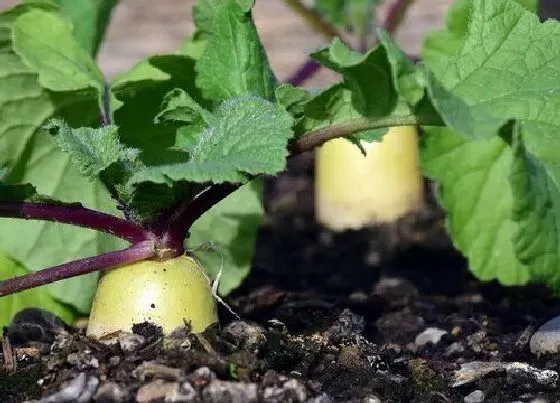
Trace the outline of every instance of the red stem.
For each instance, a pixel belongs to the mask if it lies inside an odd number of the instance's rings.
[[[130,221],[125,220],[108,214],[88,209],[78,204],[56,204],[24,202],[17,202],[15,203],[0,203],[0,217],[59,222],[96,230],[107,233],[134,243],[142,242],[151,238],[151,233]]]
[[[96,256],[73,261],[22,276],[13,278],[0,282],[0,297],[26,290],[32,288],[52,283],[57,281],[106,269],[133,263],[139,261],[149,259],[155,255],[155,246],[153,241],[143,241],[129,248],[115,252],[111,252]]]

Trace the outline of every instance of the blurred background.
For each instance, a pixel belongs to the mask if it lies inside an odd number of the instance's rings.
[[[195,30],[192,21],[191,10],[194,0],[121,0],[114,11],[112,21],[98,59],[102,69],[108,78],[112,78],[118,73],[127,70],[136,63],[149,56],[158,53],[169,53],[178,48],[186,37]],[[283,0],[256,0],[254,18],[274,70],[280,80],[284,80],[306,60],[306,55],[327,42],[322,35],[313,32],[300,17],[293,13]],[[396,39],[409,54],[414,55],[419,53],[422,39],[427,32],[444,26],[446,12],[454,0],[415,0],[396,35]],[[324,70],[307,82],[305,86],[324,86],[335,78]],[[379,11],[378,21],[382,21],[393,0],[386,0]],[[7,9],[22,0],[0,0],[0,9]]]

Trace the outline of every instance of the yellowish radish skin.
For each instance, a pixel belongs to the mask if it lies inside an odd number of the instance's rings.
[[[344,139],[333,139],[318,149],[316,161],[316,212],[318,220],[326,226],[334,230],[358,229],[371,224],[391,222],[409,213],[420,209],[424,202],[423,179],[419,166],[417,129],[411,126],[392,127],[381,142],[362,143],[366,151],[365,157],[355,145]]]
[[[193,258],[181,256],[164,261],[144,261],[110,270],[101,279],[93,302],[86,334],[99,338],[120,331],[131,331],[134,324],[146,322],[150,322],[162,327],[164,333],[168,334],[178,327],[190,322],[193,332],[203,332],[209,325],[218,322],[216,304],[208,279],[199,264]]]

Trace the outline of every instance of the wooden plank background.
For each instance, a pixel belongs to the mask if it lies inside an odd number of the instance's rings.
[[[106,41],[99,55],[99,63],[108,78],[128,69],[149,55],[174,51],[193,30],[191,10],[194,0],[121,0],[114,13],[112,23],[107,34]],[[326,42],[324,38],[312,32],[298,16],[292,13],[282,0],[257,0],[254,17],[272,66],[279,79],[285,79],[306,59],[306,55]],[[416,0],[396,37],[405,50],[412,54],[418,54],[422,39],[425,33],[443,26],[446,12],[454,0]],[[333,80],[334,76],[322,73],[307,84],[313,86],[322,86]],[[5,9],[19,2],[16,0],[0,0],[0,9]],[[380,18],[383,18],[387,5],[380,10]],[[388,0],[386,4],[392,3]]]

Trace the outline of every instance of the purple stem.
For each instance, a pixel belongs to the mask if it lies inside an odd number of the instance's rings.
[[[126,240],[132,243],[142,242],[151,238],[151,233],[131,222],[108,214],[88,209],[78,204],[56,204],[24,202],[19,202],[15,203],[0,203],[0,217],[15,218],[59,222],[92,229],[107,233]]]
[[[32,288],[48,284],[65,279],[90,273],[96,271],[124,265],[151,258],[155,255],[155,245],[153,241],[143,241],[129,248],[115,252],[111,252],[96,256],[73,261],[36,272],[10,279],[0,282],[0,297],[26,290]]]
[[[311,59],[309,59],[295,72],[285,81],[294,86],[298,86],[302,84],[309,79],[319,71],[321,67],[319,63]]]

